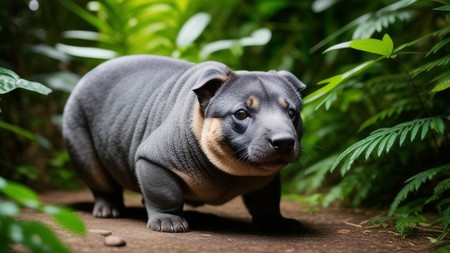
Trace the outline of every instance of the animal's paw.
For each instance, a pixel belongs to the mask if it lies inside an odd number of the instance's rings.
[[[105,199],[101,198],[97,198],[94,205],[93,212],[93,216],[100,218],[117,218],[122,216],[123,214],[124,208],[123,204],[119,204],[113,203]]]
[[[188,232],[189,230],[188,222],[182,217],[176,215],[161,213],[156,213],[158,214],[153,214],[149,219],[147,224],[148,228],[154,231],[163,232],[177,233],[178,232]]]
[[[299,221],[282,217],[278,217],[280,218],[272,219],[267,219],[263,221],[254,222],[257,227],[263,231],[269,233],[295,234],[305,232],[305,228],[304,227]]]

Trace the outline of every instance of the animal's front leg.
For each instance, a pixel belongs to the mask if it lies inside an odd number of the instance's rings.
[[[252,193],[247,194],[243,196],[244,203],[252,216],[253,223],[261,229],[268,232],[283,233],[293,233],[300,232],[304,229],[298,221],[291,219],[285,218],[281,215],[280,208],[281,191],[280,176],[276,175],[274,179],[267,185],[261,189]]]
[[[145,206],[149,217],[147,226],[152,230],[162,232],[188,232],[189,230],[188,224],[183,215],[183,208],[184,202],[183,193],[178,177],[169,170],[144,159],[139,159],[136,164],[136,172],[137,176],[143,196]]]

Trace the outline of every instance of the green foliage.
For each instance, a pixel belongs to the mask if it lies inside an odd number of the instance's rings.
[[[449,177],[445,170],[420,180],[421,173],[448,165],[450,148],[448,140],[450,110],[448,106],[450,71],[448,67],[450,22],[448,0],[431,1],[399,0],[376,1],[336,0],[297,1],[283,0],[240,1],[138,0],[110,0],[100,1],[76,0],[42,1],[41,8],[35,12],[28,10],[27,1],[5,0],[0,11],[0,65],[17,71],[20,75],[42,83],[55,91],[44,100],[30,93],[11,92],[2,96],[2,103],[8,104],[8,110],[1,114],[0,127],[6,130],[0,132],[0,163],[5,177],[40,186],[47,177],[53,186],[67,186],[75,180],[66,168],[68,159],[63,149],[57,122],[68,93],[83,74],[106,59],[127,54],[159,54],[195,61],[218,60],[235,69],[260,70],[290,70],[306,83],[303,115],[305,130],[302,141],[302,159],[283,171],[283,192],[292,197],[300,193],[312,194],[301,199],[320,206],[327,206],[336,201],[349,206],[368,205],[390,207],[396,199],[397,206],[393,215],[385,218],[394,221],[402,236],[412,232],[426,210],[438,214],[435,219],[424,221],[442,228],[443,234],[429,241],[442,240],[449,232]],[[14,207],[6,203],[6,212],[14,212]],[[46,136],[47,146],[41,143],[41,136]],[[415,181],[414,187],[401,189]],[[36,142],[46,149],[36,148]],[[325,55],[319,53],[327,48]]]
[[[358,158],[364,153],[365,160],[367,161],[374,150],[377,148],[377,156],[379,157],[384,153],[382,152],[388,153],[391,149],[396,141],[399,140],[399,146],[402,146],[408,135],[411,137],[409,139],[412,143],[416,138],[418,133],[420,132],[420,139],[423,141],[430,129],[434,129],[439,134],[444,134],[445,128],[444,120],[438,116],[433,118],[418,119],[407,122],[405,122],[390,128],[380,128],[373,132],[367,137],[357,142],[344,151],[340,154],[331,168],[332,172],[344,158],[348,158],[345,163],[345,164],[341,169],[341,174],[345,174],[351,167],[357,158]]]
[[[22,207],[29,208],[50,215],[56,223],[67,230],[76,234],[84,234],[86,230],[83,222],[69,209],[48,205],[42,204],[35,193],[29,188],[23,185],[9,181],[0,176],[0,241],[2,241],[0,248],[0,252],[10,252],[9,245],[14,244],[21,244],[27,247],[33,252],[70,252],[68,248],[59,240],[52,230],[42,223],[35,221],[18,221],[14,218],[21,214],[20,213]],[[22,88],[46,95],[52,91],[42,84],[21,79],[17,74],[10,70],[4,68],[0,68],[0,94],[5,94],[17,88]],[[0,128],[6,129],[30,139],[39,141],[38,137],[26,130],[11,124],[0,121]],[[42,137],[40,142],[45,146],[51,146]]]
[[[399,232],[401,237],[405,238],[407,236],[412,234],[415,230],[417,226],[417,224],[425,221],[425,218],[422,216],[406,216],[408,217],[404,217],[397,219],[396,224],[396,228]]]
[[[32,82],[24,79],[21,79],[17,74],[12,71],[5,68],[0,68],[0,94],[4,94],[18,88],[26,89],[32,91],[46,95],[50,93],[51,91],[50,89],[45,86],[41,84],[36,82]]]
[[[450,112],[448,105],[450,69],[449,52],[450,18],[447,12],[448,3],[441,5],[427,1],[398,1],[377,11],[364,14],[323,41],[328,42],[354,28],[353,40],[329,47],[325,52],[335,58],[347,62],[344,58],[357,59],[360,63],[343,63],[336,69],[339,73],[317,82],[323,86],[310,93],[304,100],[306,104],[304,115],[305,126],[312,124],[314,134],[326,128],[328,134],[315,139],[305,136],[305,144],[328,147],[328,153],[320,155],[309,168],[313,168],[332,157],[337,157],[327,166],[328,172],[339,179],[329,182],[328,191],[321,200],[321,206],[327,206],[338,200],[356,206],[361,204],[390,205],[389,215],[395,222],[397,231],[403,238],[413,232],[419,223],[428,222],[442,227],[442,234],[435,240],[442,240],[449,232],[449,201],[448,196],[450,185],[449,159],[447,155],[450,150],[448,139]],[[326,169],[314,170],[309,175],[298,174],[297,180],[314,180],[314,185],[326,183]],[[437,212],[438,216],[432,221],[425,220],[424,210]],[[425,26],[413,31],[405,27],[416,27],[424,21],[425,15],[431,21]],[[387,29],[390,35],[384,34],[381,39],[367,38]],[[351,57],[348,48],[361,51],[358,57]],[[324,126],[314,125],[313,121],[318,121],[318,113]],[[326,45],[319,43],[312,49],[316,50]],[[322,114],[331,115],[329,122]],[[317,113],[311,113],[308,108],[314,108]],[[399,180],[405,182],[404,186],[398,184]],[[431,10],[426,15],[422,10]],[[340,174],[333,173],[339,168]],[[409,22],[405,26],[400,22]]]
[[[22,207],[30,208],[41,212],[50,215],[56,223],[70,232],[81,235],[85,233],[86,229],[82,221],[68,209],[59,207],[42,204],[35,193],[29,188],[17,183],[12,182],[0,177],[0,193],[9,200],[4,199],[0,200],[0,240],[8,243],[2,243],[2,252],[9,252],[8,244],[21,244],[27,247],[33,252],[69,252],[69,250],[56,236],[53,231],[43,224],[35,221],[16,221],[14,218],[19,215]]]
[[[32,91],[46,95],[50,93],[51,91],[50,89],[40,83],[28,81],[29,80],[22,79],[15,73],[12,71],[8,69],[0,67],[0,94],[4,94],[13,90],[17,88],[20,88]],[[1,113],[1,108],[0,111]]]
[[[450,176],[450,165],[448,164],[443,166],[424,171],[419,173],[408,179],[405,183],[407,183],[400,191],[392,203],[389,211],[389,215],[393,215],[396,210],[401,203],[406,199],[409,194],[418,191],[425,182],[430,180],[438,174],[442,174]],[[440,182],[436,187],[433,195],[424,203],[428,203],[432,200],[435,200],[439,198],[446,189],[447,191],[450,187],[449,183],[450,181],[448,177],[447,179]]]
[[[58,43],[55,48],[70,55],[83,58],[109,59],[123,55],[149,53],[189,59],[195,61],[208,59],[212,53],[224,50],[229,50],[236,55],[242,55],[242,47],[249,46],[258,46],[267,44],[272,36],[270,30],[263,28],[255,30],[248,36],[238,39],[219,40],[195,46],[194,42],[199,38],[212,19],[210,14],[203,12],[193,13],[188,7],[189,1],[179,0],[164,1],[144,0],[136,0],[122,1],[118,0],[96,1],[89,2],[87,11],[70,0],[59,0],[63,5],[75,13],[87,22],[97,28],[98,32],[74,30],[63,32],[64,39],[92,41],[94,46],[90,47],[76,46]]]

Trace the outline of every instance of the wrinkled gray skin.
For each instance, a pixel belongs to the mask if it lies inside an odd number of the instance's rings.
[[[113,60],[101,65],[90,72],[77,84],[66,105],[64,113],[63,132],[67,147],[74,166],[93,193],[95,200],[93,215],[99,217],[120,217],[124,209],[122,192],[124,188],[141,192],[148,215],[148,227],[152,230],[166,232],[189,232],[188,224],[183,217],[183,204],[221,204],[239,195],[243,195],[244,201],[256,225],[270,231],[285,231],[298,229],[299,225],[296,221],[283,218],[279,210],[280,193],[279,170],[288,163],[296,160],[299,155],[299,141],[301,137],[301,97],[299,91],[306,87],[291,74],[285,71],[258,72],[232,71],[222,63],[208,62],[197,64],[163,57],[145,56],[129,56]],[[225,152],[225,156],[215,156],[214,149]],[[236,112],[244,109],[244,114]],[[250,96],[257,99],[249,101]],[[211,145],[214,151],[208,151]]]

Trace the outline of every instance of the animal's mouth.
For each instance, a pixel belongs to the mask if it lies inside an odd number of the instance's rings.
[[[295,161],[297,157],[298,156],[292,157],[294,156],[288,155],[284,156],[279,154],[267,154],[263,156],[250,156],[246,151],[241,158],[237,158],[242,161],[243,161],[247,164],[259,170],[271,172],[275,172],[274,173],[279,171],[290,163]]]
[[[270,161],[257,163],[252,163],[253,166],[259,169],[269,171],[278,171],[287,165],[288,165],[289,162],[285,160],[281,159],[277,159],[277,160]]]

